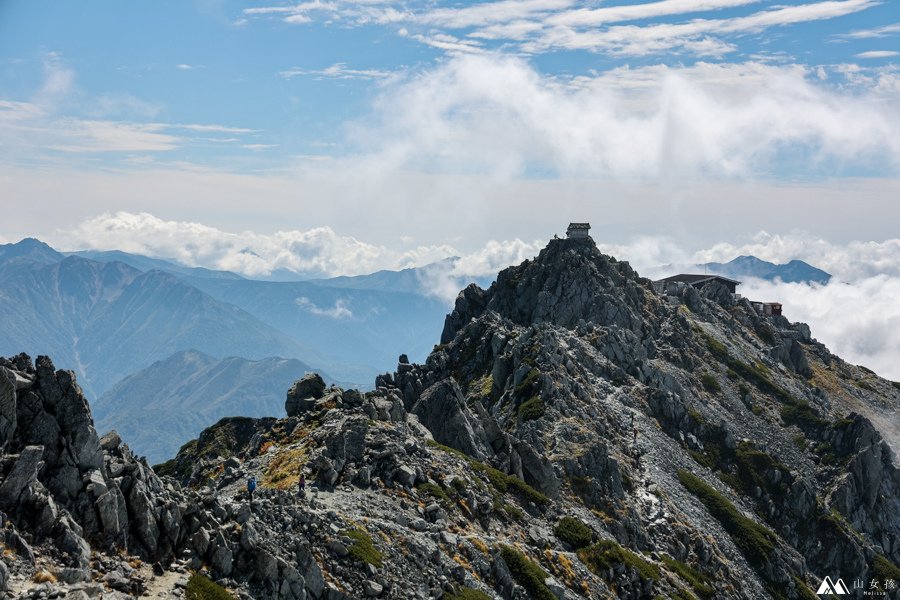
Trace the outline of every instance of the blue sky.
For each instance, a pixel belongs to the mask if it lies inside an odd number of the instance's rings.
[[[4,161],[28,164],[42,162],[104,166],[154,161],[183,162],[245,172],[289,169],[298,161],[371,152],[373,141],[351,134],[358,125],[385,118],[373,105],[391,86],[402,86],[466,55],[516,56],[542,77],[570,81],[625,67],[639,69],[666,65],[676,70],[697,64],[799,66],[820,72],[822,89],[847,90],[849,67],[868,77],[893,73],[900,47],[900,12],[895,2],[856,0],[781,2],[741,0],[668,0],[653,2],[577,2],[569,0],[506,0],[476,3],[370,1],[366,2],[243,3],[222,1],[114,2],[34,2],[15,0],[0,4],[0,99],[39,105],[57,129],[62,119],[121,123],[119,132],[99,131],[70,145],[51,139],[26,151],[5,142]],[[842,174],[880,175],[894,171],[894,165],[841,160],[836,165]],[[780,178],[805,176],[803,147],[784,170],[767,165],[764,174]],[[559,168],[531,159],[516,175],[558,176]],[[424,168],[451,171],[453,166],[440,161]]]

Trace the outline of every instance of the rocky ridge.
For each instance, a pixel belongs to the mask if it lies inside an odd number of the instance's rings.
[[[0,435],[4,450],[0,503],[9,536],[4,587],[16,593],[59,593],[134,594],[175,573],[198,569],[240,596],[282,598],[812,598],[823,576],[900,581],[900,479],[892,450],[873,424],[897,414],[900,396],[897,386],[840,360],[812,338],[808,327],[778,317],[760,318],[749,304],[717,289],[688,290],[676,303],[660,296],[626,264],[602,255],[590,240],[554,240],[535,259],[503,271],[487,291],[472,285],[461,293],[426,364],[411,364],[401,355],[396,372],[380,376],[372,393],[326,386],[316,375],[299,379],[287,393],[285,419],[224,418],[153,471],[113,435],[98,438],[74,378],[39,357],[36,368],[23,356],[3,362],[0,380]],[[28,583],[41,568],[56,574],[57,584]],[[251,508],[244,485],[251,475],[261,480]],[[136,559],[157,565],[155,575],[129,565]],[[301,471],[308,474],[305,498],[297,492]],[[174,585],[163,592],[177,597],[183,588]]]

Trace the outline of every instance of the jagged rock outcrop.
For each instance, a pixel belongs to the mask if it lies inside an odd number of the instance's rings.
[[[3,404],[3,421],[10,425],[5,444],[5,463],[12,463],[4,471],[0,492],[0,506],[19,526],[31,530],[39,537],[55,537],[60,548],[69,553],[73,565],[87,567],[89,542],[105,549],[117,549],[137,554],[150,561],[171,559],[180,538],[181,517],[177,503],[170,499],[161,481],[151,469],[114,438],[104,438],[104,446],[94,429],[89,406],[70,371],[56,370],[48,357],[39,357],[33,366],[27,357],[21,355],[13,359],[0,361],[1,380],[18,383],[7,389]]]
[[[325,383],[321,376],[317,373],[311,373],[296,381],[292,387],[288,391],[285,406],[285,410],[288,416],[295,416],[303,412],[310,410],[315,406],[316,402],[324,396],[325,390]]]

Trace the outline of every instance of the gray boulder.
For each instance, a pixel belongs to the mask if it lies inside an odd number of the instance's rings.
[[[9,511],[16,511],[20,505],[20,497],[27,486],[37,481],[39,471],[43,465],[42,458],[44,451],[44,446],[29,446],[24,449],[15,462],[10,472],[0,485],[0,506]]]
[[[316,373],[310,373],[295,382],[289,390],[286,397],[285,408],[286,412],[289,417],[296,416],[314,408],[317,400],[324,396],[325,387],[325,383],[321,376]]]

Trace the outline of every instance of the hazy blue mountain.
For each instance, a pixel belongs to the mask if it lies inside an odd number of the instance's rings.
[[[26,238],[17,243],[0,245],[0,263],[3,267],[0,277],[0,281],[21,271],[27,271],[37,264],[51,264],[61,260],[65,257],[46,244],[33,238]]]
[[[439,337],[444,316],[449,308],[445,300],[416,293],[369,289],[331,287],[322,282],[278,282],[247,280],[224,280],[189,278],[189,282],[213,297],[236,305],[265,323],[303,341],[323,355],[335,357],[335,364],[319,363],[336,377],[370,383],[376,374],[394,368],[399,354],[406,353],[414,360],[425,358]],[[356,371],[348,369],[347,364],[359,365]]]
[[[174,456],[183,444],[220,419],[227,416],[282,416],[284,412],[285,392],[294,381],[313,369],[307,364],[295,359],[269,358],[255,360],[233,357],[218,359],[198,351],[190,350],[175,353],[122,380],[92,404],[97,429],[102,434],[113,429],[117,430],[137,454],[147,456],[152,465]]]
[[[0,261],[0,354],[7,355],[23,351],[52,355],[58,364],[75,370],[89,397],[96,397],[123,377],[179,350],[195,348],[215,356],[238,355],[251,358],[279,355],[293,357],[316,357],[315,353],[291,337],[260,321],[241,309],[217,300],[170,274],[154,271],[142,272],[118,262],[96,262],[73,256],[51,264],[34,261],[27,265],[17,258],[9,265]]]
[[[454,258],[418,268],[312,281],[266,281],[246,279],[231,272],[189,267],[176,262],[117,251],[85,251],[61,254],[36,239],[0,247],[0,281],[10,277],[10,288],[0,300],[0,324],[8,329],[0,338],[0,352],[52,352],[59,363],[74,367],[90,396],[101,393],[123,377],[178,350],[196,348],[215,357],[234,355],[252,359],[275,354],[303,359],[347,383],[368,388],[377,374],[395,367],[398,354],[405,353],[415,360],[424,359],[440,334],[443,318],[453,303],[437,295],[441,288],[458,290],[468,282],[460,278],[448,279]],[[272,279],[300,278],[299,274],[277,273]],[[488,278],[472,279],[485,286]]]
[[[787,283],[813,283],[826,284],[831,278],[830,274],[801,260],[792,260],[785,264],[777,264],[763,260],[753,256],[740,256],[726,263],[719,263],[713,262],[699,265],[706,268],[707,272],[722,275],[733,278],[752,277],[773,281],[779,279]]]
[[[142,271],[157,270],[173,274],[197,277],[202,277],[232,279],[242,279],[241,275],[228,271],[215,270],[199,267],[188,267],[173,261],[155,258],[113,250],[114,251],[102,251],[86,250],[82,251],[64,253],[69,256],[77,256],[99,262],[120,262]]]

